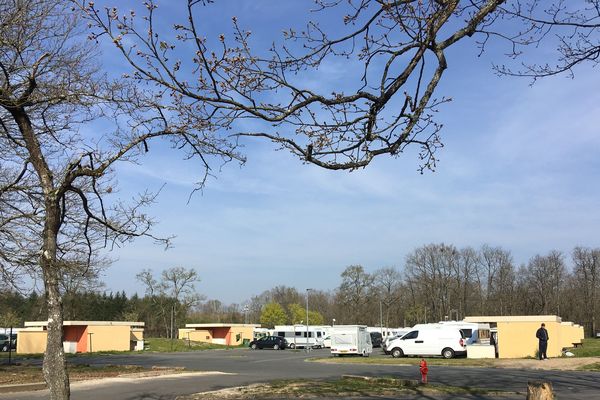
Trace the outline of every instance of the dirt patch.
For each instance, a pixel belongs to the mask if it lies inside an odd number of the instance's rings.
[[[138,378],[177,374],[184,372],[184,368],[175,368],[153,367],[150,369],[139,366],[125,365],[95,367],[86,365],[69,366],[69,376],[71,382],[78,382],[97,379],[123,377]],[[44,382],[41,366],[20,365],[0,366],[0,385],[11,385],[35,383]]]
[[[314,381],[293,382],[289,381],[281,382],[274,382],[270,384],[253,384],[248,386],[229,388],[215,391],[199,393],[190,395],[178,396],[176,400],[238,400],[261,399],[308,399],[325,398],[325,399],[358,397],[363,398],[391,398],[404,399],[425,398],[429,399],[456,398],[467,399],[476,398],[481,400],[489,398],[498,399],[514,398],[518,394],[522,398],[522,394],[511,392],[486,391],[475,389],[453,388],[434,385],[429,386],[416,385],[408,387],[402,385],[394,386],[394,380],[389,380],[386,385],[383,379],[376,379],[353,388],[342,385],[335,390],[336,382]],[[348,381],[342,380],[337,382]]]

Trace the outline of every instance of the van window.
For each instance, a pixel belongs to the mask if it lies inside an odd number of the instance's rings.
[[[320,338],[322,336],[320,331],[317,332],[317,337]]]
[[[404,340],[405,339],[414,339],[418,337],[418,331],[414,331],[410,332],[401,338]]]
[[[464,329],[460,329],[463,338],[471,338],[473,333],[473,331],[472,329],[462,328]]]

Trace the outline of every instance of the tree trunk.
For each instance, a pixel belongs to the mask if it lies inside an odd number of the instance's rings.
[[[43,241],[40,259],[40,266],[43,273],[48,314],[47,344],[43,364],[43,376],[50,390],[50,400],[68,400],[70,396],[69,382],[62,339],[63,318],[62,301],[59,289],[60,268],[57,262],[57,239],[61,223],[61,211],[57,196],[58,192],[55,187],[52,171],[46,160],[37,137],[34,132],[32,124],[23,106],[8,109],[16,122],[22,135],[29,153],[29,159],[37,173],[44,197],[44,206],[45,212],[42,236]]]
[[[63,345],[63,328],[62,303],[58,283],[57,274],[55,270],[45,271],[46,289],[46,293],[48,309],[48,329],[47,342],[43,365],[43,374],[50,391],[50,400],[68,400],[70,397],[69,379],[66,368],[66,363]]]
[[[59,289],[60,272],[56,262],[57,236],[55,228],[59,217],[59,209],[52,206],[50,201],[46,208],[46,225],[44,231],[44,239],[43,252],[41,258],[41,265],[44,275],[45,288],[48,311],[48,321],[47,342],[43,365],[43,374],[50,391],[50,400],[68,400],[70,396],[69,378],[66,367],[66,362],[63,344],[63,314],[62,299]]]

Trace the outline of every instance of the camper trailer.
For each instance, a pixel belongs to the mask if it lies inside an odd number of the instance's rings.
[[[283,337],[287,340],[289,349],[299,348],[322,348],[323,346],[323,341],[326,336],[328,327],[320,326],[308,326],[308,331],[306,325],[295,324],[297,325],[285,325],[275,326],[272,330],[273,335]]]
[[[373,349],[371,341],[371,338],[366,326],[362,325],[336,325],[330,330],[331,342],[331,352],[334,356],[338,356],[350,354],[354,354],[367,357],[372,353]]]

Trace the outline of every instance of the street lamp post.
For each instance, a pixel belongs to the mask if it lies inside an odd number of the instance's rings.
[[[243,308],[245,319],[244,318],[245,324],[248,324],[248,314],[249,308],[248,304],[245,304]]]
[[[380,329],[382,337],[383,337],[383,320],[382,305],[382,301],[380,298],[379,302],[380,314]]]
[[[310,347],[309,346],[309,316],[308,301],[309,293],[312,289],[307,287],[306,292],[306,345],[305,349],[308,353]]]
[[[335,326],[336,319],[334,317],[332,320],[333,325],[332,323],[332,326]]]

